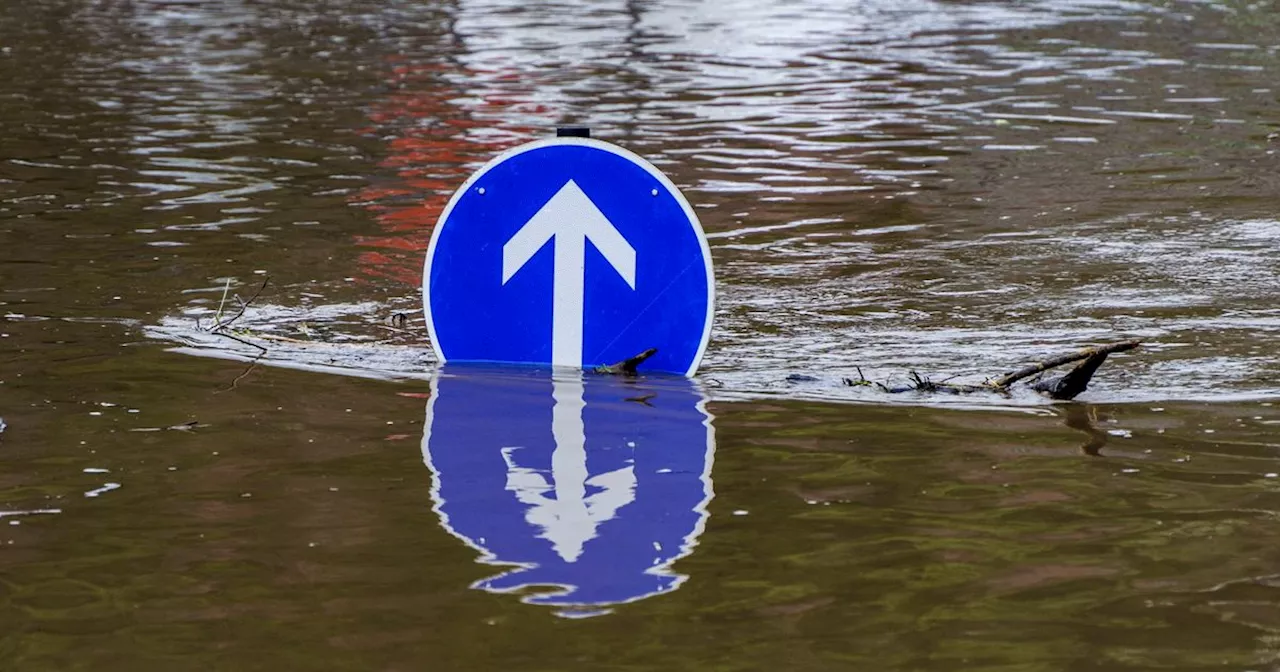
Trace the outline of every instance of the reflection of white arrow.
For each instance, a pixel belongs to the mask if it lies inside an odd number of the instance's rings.
[[[570,180],[520,228],[503,247],[502,281],[504,285],[547,243],[555,237],[554,254],[552,326],[552,365],[582,367],[583,311],[585,285],[585,244],[588,239],[631,288],[635,289],[636,251],[575,182]]]
[[[525,519],[543,530],[542,536],[551,542],[558,555],[567,562],[573,563],[581,555],[585,543],[596,536],[597,526],[614,518],[618,510],[634,500],[636,483],[634,468],[630,466],[590,478],[587,466],[586,440],[582,412],[585,406],[583,395],[584,389],[579,373],[574,378],[554,381],[553,437],[556,445],[552,455],[551,486],[541,472],[516,465],[512,453],[517,449],[503,448],[502,454],[508,468],[507,488],[522,502],[529,506]],[[586,496],[587,485],[602,489],[596,495]],[[554,499],[547,496],[554,487]]]

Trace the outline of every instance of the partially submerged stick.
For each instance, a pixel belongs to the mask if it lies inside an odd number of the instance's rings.
[[[955,394],[965,394],[983,391],[1007,394],[1012,384],[1065,364],[1081,362],[1063,376],[1033,383],[1031,388],[1056,400],[1070,400],[1086,390],[1093,375],[1110,354],[1134,349],[1141,344],[1137,339],[1089,348],[1043,361],[1003,375],[979,385],[956,384],[933,381],[914,371],[910,372],[910,383],[902,386],[891,386],[867,380],[859,368],[859,379],[843,378],[844,385],[857,386],[874,385],[889,393],[920,392]]]
[[[1044,361],[1006,374],[988,382],[987,385],[997,388],[1005,388],[1017,381],[1074,361],[1093,359],[1097,362],[1088,373],[1091,377],[1093,371],[1104,361],[1106,356],[1113,353],[1127,351],[1139,347],[1140,341],[1135,339],[1107,345],[1084,349],[1077,352],[1052,358]]]
[[[1059,400],[1070,400],[1085,391],[1094,373],[1106,359],[1110,353],[1106,350],[1095,353],[1070,370],[1067,374],[1056,378],[1032,383],[1032,389],[1046,394],[1052,398]]]
[[[632,357],[609,366],[604,366],[596,367],[592,372],[600,374],[625,375],[636,375],[638,366],[657,352],[657,348],[650,348]]]

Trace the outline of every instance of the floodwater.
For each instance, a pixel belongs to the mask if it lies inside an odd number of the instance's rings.
[[[1280,9],[1268,1],[632,0],[578,3],[32,0],[0,3],[0,665],[6,669],[767,670],[1280,670]],[[628,378],[436,365],[426,341],[419,286],[426,240],[451,191],[492,155],[573,122],[650,159],[684,190],[708,233],[717,274],[717,324],[697,378]],[[845,376],[903,383],[910,372],[973,383],[1047,355],[1122,338],[1142,338],[1142,349],[1111,358],[1079,402],[1055,405],[1030,393],[938,398],[841,385]],[[207,329],[237,312],[250,300],[230,339]]]

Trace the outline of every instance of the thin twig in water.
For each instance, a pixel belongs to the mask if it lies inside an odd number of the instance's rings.
[[[259,296],[269,283],[270,276],[265,276],[262,284],[251,298],[246,301],[242,301],[239,311],[232,317],[225,321],[217,320],[215,325],[211,329],[211,331],[219,331],[224,329],[242,317],[249,306]],[[218,315],[221,315],[222,306],[220,306]]]
[[[221,298],[217,312],[216,311],[214,322],[216,326],[219,322],[220,323],[223,310],[228,295],[231,282],[231,278],[228,277],[224,286],[224,291]]]
[[[255,369],[262,358],[268,353],[268,349],[260,345],[246,340],[220,329],[214,332],[215,335],[227,338],[259,350],[259,354],[254,357],[249,366],[232,381],[229,387],[223,389],[216,392],[219,393],[236,389],[239,382]]]
[[[239,305],[239,310],[230,319],[222,320],[232,279],[228,278],[212,325],[205,329],[201,326],[198,316],[196,320],[197,328],[217,336],[225,338],[256,349],[258,353],[250,363],[248,367],[235,378],[228,387],[217,392],[223,392],[237,388],[239,382],[251,373],[256,367],[261,359],[269,353],[267,348],[240,337],[231,332],[228,327],[241,318],[249,307],[261,294],[269,284],[270,276],[266,276],[257,291],[246,301],[237,294],[233,297]]]
[[[227,338],[248,346],[258,349],[260,351],[259,358],[267,354],[268,349],[262,346],[234,335],[223,330],[214,332],[215,335]]]
[[[235,378],[228,387],[217,391],[214,394],[237,389],[238,383],[256,368],[260,360],[265,354],[264,352],[253,359],[248,367]]]
[[[865,376],[860,366],[854,365],[859,377],[856,380],[851,378],[842,378],[842,383],[847,386],[870,386],[874,384],[879,385],[883,388],[884,386],[869,380]]]
[[[315,345],[318,343],[312,340],[298,339],[285,336],[264,333],[256,335],[259,339],[264,340],[305,345]]]

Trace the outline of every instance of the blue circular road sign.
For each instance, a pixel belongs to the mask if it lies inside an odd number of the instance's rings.
[[[694,375],[708,343],[714,307],[714,280],[708,244],[696,215],[674,184],[654,166],[633,153],[606,142],[582,138],[556,138],[526,144],[502,154],[477,171],[451,198],[434,230],[425,263],[423,289],[426,320],[435,354],[442,361],[485,361],[583,367],[612,364],[654,347],[658,353],[644,363],[645,370]]]

